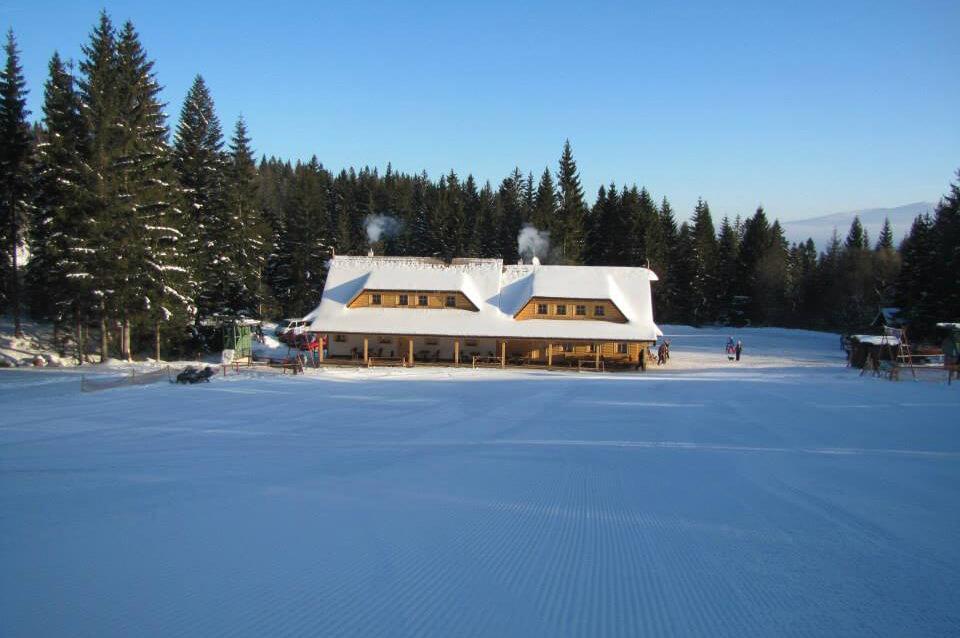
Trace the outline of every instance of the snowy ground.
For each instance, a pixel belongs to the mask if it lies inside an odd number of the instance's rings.
[[[195,636],[374,635],[597,636],[958,635],[960,623],[960,385],[861,378],[845,367],[836,336],[785,330],[741,330],[747,358],[739,365],[728,363],[721,350],[728,332],[669,326],[674,356],[671,367],[637,375],[444,369],[385,370],[329,369],[302,377],[234,376],[191,388],[162,384],[81,395],[76,372],[16,370],[0,372],[0,634],[7,636]]]

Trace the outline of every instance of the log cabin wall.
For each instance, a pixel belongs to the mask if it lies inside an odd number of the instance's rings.
[[[478,310],[474,304],[460,291],[418,291],[414,290],[404,291],[364,290],[347,306],[351,308],[362,308],[371,307],[425,309],[456,309],[474,311]],[[447,297],[454,297],[454,306],[447,305]],[[373,304],[375,294],[380,296],[380,304]],[[420,305],[421,297],[426,297],[427,305]],[[406,296],[406,305],[400,304],[401,296]]]
[[[575,299],[532,297],[515,316],[516,320],[546,319],[555,320],[572,320],[605,321],[617,323],[626,323],[627,319],[615,304],[607,299]],[[543,315],[539,312],[545,304],[547,313]],[[577,314],[578,306],[583,308],[584,314]],[[559,305],[565,312],[561,315],[558,309]],[[596,311],[598,307],[602,308],[601,314]]]

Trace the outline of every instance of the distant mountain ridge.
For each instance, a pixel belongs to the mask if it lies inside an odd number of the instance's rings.
[[[875,243],[880,232],[885,218],[889,218],[897,245],[908,232],[917,215],[934,212],[936,204],[929,202],[917,202],[889,208],[874,208],[842,212],[811,218],[781,222],[789,242],[800,242],[812,237],[818,250],[823,250],[829,242],[835,228],[842,242],[845,237],[855,216],[859,216],[861,222],[869,234],[871,244]]]

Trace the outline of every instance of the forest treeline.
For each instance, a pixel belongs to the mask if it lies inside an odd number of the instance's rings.
[[[818,248],[812,240],[790,245],[779,222],[760,209],[742,218],[714,220],[707,201],[699,201],[689,221],[679,221],[667,198],[655,199],[645,187],[613,183],[600,188],[593,205],[588,205],[569,140],[555,169],[546,166],[538,177],[517,168],[496,185],[452,172],[438,177],[367,168],[331,171],[314,158],[306,162],[256,156],[243,118],[224,134],[208,87],[198,74],[170,131],[152,63],[131,21],[118,27],[103,12],[75,65],[52,54],[39,119],[31,125],[26,105],[26,85],[13,32],[8,32],[0,90],[0,236],[2,243],[0,307],[18,323],[22,314],[53,321],[64,333],[97,335],[100,351],[126,357],[149,346],[157,355],[181,350],[188,326],[212,314],[301,316],[319,302],[331,254],[376,254],[452,257],[498,257],[513,263],[522,257],[521,230],[536,234],[535,250],[543,263],[649,266],[661,279],[654,287],[656,319],[662,323],[767,325],[848,330],[866,325],[881,306],[898,306],[922,333],[936,321],[960,319],[960,180],[952,184],[933,216],[918,216],[906,239],[897,247],[889,222],[874,242],[856,219],[846,235]]]

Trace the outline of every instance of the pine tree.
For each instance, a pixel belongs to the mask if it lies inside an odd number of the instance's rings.
[[[81,74],[78,80],[82,114],[89,141],[89,165],[95,180],[92,191],[92,223],[98,248],[90,272],[91,291],[98,302],[97,314],[100,322],[100,348],[101,361],[107,361],[109,341],[108,322],[110,310],[108,297],[115,286],[114,282],[119,273],[114,267],[121,256],[121,247],[112,221],[116,214],[117,201],[113,194],[117,187],[114,172],[114,162],[119,153],[118,146],[122,131],[120,127],[116,34],[113,24],[106,12],[101,12],[98,24],[94,28],[87,44],[82,47],[84,57],[79,66]]]
[[[889,250],[894,250],[894,237],[889,218],[885,218],[883,226],[875,248],[876,251]]]
[[[235,230],[227,213],[225,198],[226,161],[223,152],[223,134],[210,92],[202,77],[197,75],[185,99],[174,138],[173,161],[180,187],[181,205],[186,212],[190,230],[184,237],[183,248],[190,254],[194,279],[193,290],[201,317],[225,310],[230,303],[221,292],[233,256],[225,255],[224,244]]]
[[[865,232],[858,216],[855,216],[847,236],[845,243],[845,247],[848,249],[856,249],[861,250],[867,248],[869,244],[865,236]]]
[[[112,220],[123,258],[119,271],[120,277],[115,279],[114,306],[123,323],[121,355],[128,359],[131,355],[131,328],[134,320],[141,319],[154,329],[155,355],[160,357],[161,329],[168,323],[181,325],[193,317],[194,308],[189,292],[188,254],[181,246],[184,223],[182,210],[173,205],[175,193],[171,183],[175,180],[169,148],[166,143],[168,132],[152,61],[148,59],[133,25],[129,20],[123,26],[117,40],[118,111],[120,130],[117,159],[111,168],[115,178],[116,214]]]
[[[557,179],[558,200],[557,223],[552,230],[552,241],[559,251],[559,258],[562,263],[576,264],[581,263],[585,248],[584,244],[586,228],[587,209],[577,167],[573,157],[570,141],[566,140],[560,161]]]
[[[692,285],[694,320],[697,324],[715,321],[716,317],[717,295],[717,240],[708,203],[699,198],[693,216],[692,236],[693,240],[693,280]]]
[[[907,236],[901,245],[902,267],[897,287],[899,305],[902,314],[906,317],[915,336],[919,336],[932,333],[933,325],[940,320],[938,310],[938,300],[936,294],[937,278],[941,268],[941,258],[933,220],[929,215],[920,215],[915,219]]]
[[[247,311],[251,314],[260,315],[265,296],[263,284],[269,230],[263,218],[258,202],[258,176],[245,121],[241,116],[236,123],[230,144],[226,170],[226,210],[237,233],[232,258],[235,264],[234,275],[236,279],[236,295],[231,301],[231,310],[235,312]],[[325,198],[322,219],[323,226],[314,230],[319,234],[312,241],[326,243],[328,218]]]
[[[19,255],[26,233],[29,210],[32,170],[31,132],[27,119],[29,112],[26,107],[26,84],[19,61],[19,54],[13,32],[9,30],[4,47],[6,62],[0,77],[0,237],[2,244],[0,251],[0,276],[4,284],[0,291],[0,301],[13,315],[15,336],[22,336],[21,315],[21,292]]]
[[[500,221],[496,195],[491,184],[488,180],[480,191],[479,206],[480,213],[479,220],[479,234],[480,256],[488,258],[502,257],[500,250],[500,240],[499,231]]]
[[[557,194],[555,185],[549,168],[545,168],[538,184],[534,198],[531,222],[539,231],[552,232],[557,217]]]
[[[506,263],[516,263],[520,257],[518,247],[518,237],[524,221],[524,198],[525,180],[519,168],[515,168],[511,175],[503,180],[497,194],[497,217],[499,221],[499,254]]]
[[[679,248],[679,235],[676,220],[671,205],[665,196],[657,213],[657,219],[662,240],[664,265],[657,272],[659,279],[659,283],[654,289],[654,298],[658,313],[662,317],[661,321],[667,322],[680,320],[680,288],[677,277],[678,270],[686,265],[682,264],[684,257]]]
[[[96,180],[88,162],[89,152],[88,137],[73,77],[55,52],[49,64],[49,74],[44,93],[44,125],[43,140],[38,146],[35,213],[31,229],[31,258],[28,269],[28,282],[33,295],[31,307],[35,316],[52,318],[58,325],[67,320],[72,321],[79,354],[83,349],[83,328],[85,317],[95,310],[91,287],[98,244],[92,219],[95,215],[93,194]]]
[[[481,217],[480,195],[477,189],[476,182],[472,174],[469,174],[464,184],[462,195],[463,199],[464,221],[463,234],[464,250],[463,254],[468,257],[479,257],[481,253],[480,231]]]
[[[726,324],[740,324],[742,320],[739,307],[735,303],[735,286],[737,275],[737,267],[739,248],[739,236],[734,226],[726,216],[722,220],[717,244],[716,285],[717,310],[719,319]]]
[[[960,170],[957,170],[957,180],[950,184],[949,191],[941,200],[936,210],[934,220],[934,229],[939,241],[937,251],[939,256],[937,276],[935,280],[934,294],[937,301],[937,313],[940,320],[953,321],[960,320]]]

